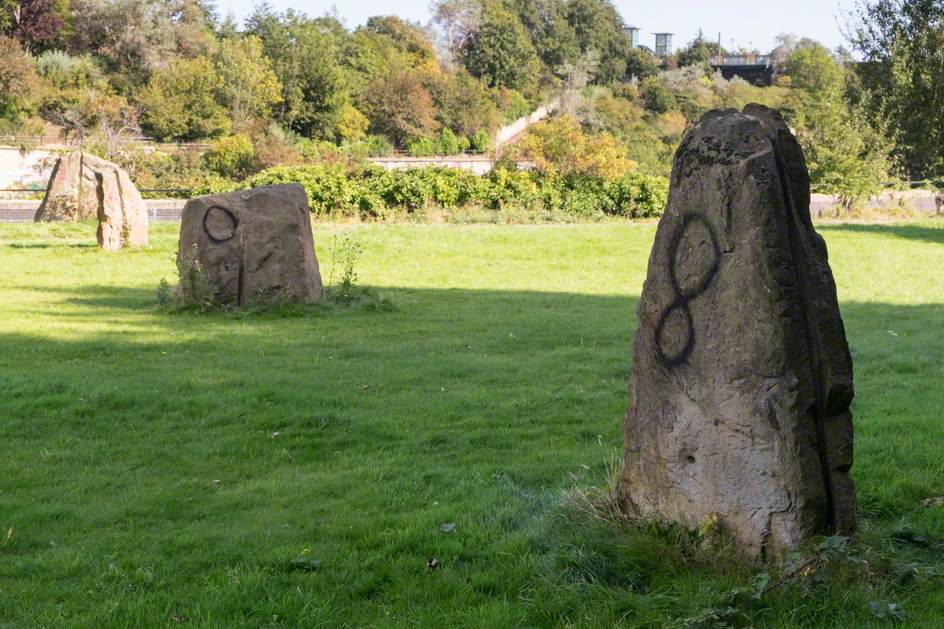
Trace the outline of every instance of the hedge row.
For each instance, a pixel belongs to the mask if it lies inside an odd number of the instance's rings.
[[[657,217],[661,214],[667,199],[668,183],[664,178],[630,172],[610,181],[588,176],[547,176],[535,171],[514,170],[500,167],[483,176],[456,169],[434,167],[391,171],[372,166],[351,171],[340,165],[321,164],[297,167],[273,167],[251,177],[238,187],[254,187],[284,183],[299,183],[305,187],[313,213],[321,215],[359,215],[364,218],[381,217],[392,212],[411,212],[424,208],[438,207],[447,209],[470,207],[543,211],[560,211],[578,218],[590,218],[606,215],[633,218]],[[217,192],[233,187],[222,182],[205,192]]]

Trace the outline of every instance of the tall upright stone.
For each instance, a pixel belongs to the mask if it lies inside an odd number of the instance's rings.
[[[817,533],[850,533],[856,526],[856,496],[849,472],[852,462],[853,432],[850,406],[853,396],[852,365],[824,241],[813,229],[809,211],[809,176],[801,148],[777,111],[751,104],[741,113],[731,110],[708,112],[687,134],[675,155],[668,203],[656,233],[638,311],[639,324],[634,337],[629,407],[624,421],[625,465],[618,492],[624,508],[640,517],[667,520],[693,526],[707,517],[716,517],[750,556],[761,558],[794,548]]]
[[[116,250],[125,246],[145,246],[148,241],[148,220],[146,207],[140,194],[125,171],[114,163],[86,153],[74,151],[59,158],[55,165],[43,200],[35,216],[35,221],[73,221],[94,218],[100,222],[97,233],[99,245],[106,250]]]
[[[287,184],[199,197],[189,200],[183,209],[177,263],[181,281],[178,289],[186,299],[241,307],[260,299],[276,298],[304,302],[316,301],[321,297],[323,288],[314,246],[308,201],[304,188],[298,184]]]

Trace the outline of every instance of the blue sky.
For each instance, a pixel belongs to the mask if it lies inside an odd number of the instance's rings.
[[[662,31],[675,33],[674,43],[676,47],[694,38],[700,27],[704,30],[706,38],[716,40],[720,31],[724,47],[738,46],[755,47],[767,52],[773,46],[778,33],[792,33],[813,38],[832,48],[844,43],[841,26],[845,24],[844,13],[854,8],[854,0],[792,0],[788,2],[765,0],[716,0],[712,2],[697,0],[618,0],[614,3],[627,22],[642,28],[641,43],[653,46],[653,32]],[[291,7],[313,16],[335,11],[351,29],[365,22],[368,16],[392,13],[411,20],[426,23],[429,19],[430,0],[401,0],[381,3],[377,2],[326,0],[269,0],[279,10]],[[218,0],[218,11],[222,16],[232,11],[240,21],[251,12],[256,0]]]

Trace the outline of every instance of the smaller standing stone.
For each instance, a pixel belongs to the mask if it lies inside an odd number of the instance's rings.
[[[189,200],[183,210],[177,264],[181,280],[178,290],[186,299],[242,307],[255,300],[276,297],[302,302],[311,302],[320,299],[323,288],[314,246],[308,201],[304,188],[297,183],[199,197]]]
[[[56,163],[43,201],[35,216],[35,221],[74,221],[95,218],[100,222],[97,235],[99,245],[106,250],[116,250],[125,246],[146,246],[148,241],[148,221],[146,208],[143,199],[125,171],[113,163],[86,153],[75,151],[62,156]]]

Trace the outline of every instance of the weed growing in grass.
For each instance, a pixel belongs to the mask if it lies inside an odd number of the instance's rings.
[[[204,312],[214,309],[212,289],[198,257],[197,246],[195,243],[191,250],[183,257],[182,262],[178,264],[179,283],[177,289],[169,294],[159,285],[158,292],[158,301],[162,305],[175,310],[196,310]],[[167,287],[167,282],[162,277],[161,284]]]
[[[278,292],[256,294],[244,307],[215,303],[212,298],[212,290],[198,259],[195,254],[186,256],[179,270],[179,285],[174,290],[164,277],[160,280],[156,292],[158,305],[164,312],[225,312],[240,316],[272,313],[281,316],[300,316],[311,313],[324,312],[340,307],[372,311],[386,311],[394,309],[391,301],[369,288],[358,284],[357,263],[364,251],[359,242],[347,236],[339,239],[336,235],[332,244],[332,264],[328,284],[324,289],[323,302],[318,304],[300,304],[286,298]],[[339,276],[336,284],[332,281],[337,270]]]
[[[358,284],[357,265],[364,253],[363,247],[358,241],[346,235],[342,237],[334,236],[332,240],[331,251],[332,262],[327,284],[324,289],[325,300],[329,303],[345,307],[354,307],[364,310],[393,310],[393,304],[386,298],[378,294],[370,288]],[[336,272],[338,275],[337,282],[334,281]]]
[[[156,290],[156,294],[158,305],[163,308],[170,307],[174,301],[174,296],[173,289],[166,279],[162,277]]]
[[[332,240],[332,263],[328,281],[325,291],[328,298],[337,303],[351,302],[354,298],[357,291],[357,284],[358,276],[356,270],[356,264],[363,254],[363,249],[359,242],[348,236],[339,237],[335,235]],[[340,267],[340,274],[336,286],[334,282],[334,276]]]

